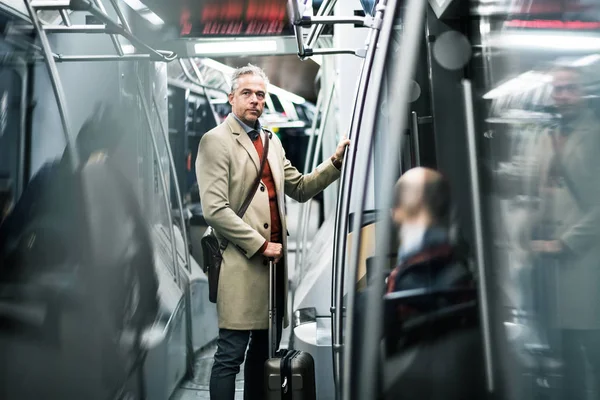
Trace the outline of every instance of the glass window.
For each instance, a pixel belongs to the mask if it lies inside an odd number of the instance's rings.
[[[270,96],[273,103],[274,109],[277,112],[281,113],[285,113],[284,107],[283,106],[278,96],[274,94],[270,93],[269,96]]]
[[[504,9],[493,20],[482,16],[478,22],[484,58],[473,62],[476,118],[479,145],[478,163],[481,167],[486,251],[486,277],[489,282],[494,343],[504,343],[503,351],[496,359],[497,371],[516,371],[510,375],[502,373],[497,380],[525,398],[534,398],[541,395],[564,399],[599,396],[600,345],[596,340],[600,327],[600,316],[595,309],[600,297],[596,282],[600,281],[599,257],[600,219],[600,169],[597,161],[600,151],[598,104],[598,70],[600,58],[598,26],[600,8],[597,2],[577,1],[531,1],[527,6]],[[533,371],[530,365],[543,361],[554,366],[551,372]],[[544,379],[544,387],[534,384],[536,380]]]

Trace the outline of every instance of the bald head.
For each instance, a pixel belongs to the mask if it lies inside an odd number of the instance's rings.
[[[396,223],[400,225],[404,223],[419,223],[427,225],[444,225],[448,222],[451,201],[450,196],[450,188],[448,183],[444,177],[438,172],[430,168],[418,167],[405,172],[396,184],[395,197],[393,216]]]

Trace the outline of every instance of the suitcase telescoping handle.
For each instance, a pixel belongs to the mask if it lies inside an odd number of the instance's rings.
[[[276,265],[273,258],[269,258],[269,327],[268,331],[269,349],[269,358],[273,358],[277,349],[276,340],[277,340],[276,325],[277,312],[276,305]]]

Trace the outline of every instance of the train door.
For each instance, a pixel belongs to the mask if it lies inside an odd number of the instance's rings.
[[[414,0],[403,3],[388,0],[385,14],[379,46],[382,50],[381,63],[374,68],[381,80],[370,87],[364,121],[360,129],[375,133],[361,148],[368,148],[370,163],[364,163],[358,169],[365,175],[354,182],[361,211],[366,210],[369,180],[376,182],[374,196],[377,221],[374,225],[371,258],[363,251],[372,239],[361,228],[368,218],[361,212],[352,223],[354,236],[347,256],[344,260],[348,276],[345,282],[348,286],[341,386],[343,399],[389,398],[440,399],[485,398],[486,368],[477,288],[472,286],[461,289],[421,287],[417,289],[385,293],[385,285],[391,270],[396,266],[398,239],[391,217],[396,181],[404,171],[417,165],[442,168],[450,165],[450,157],[441,146],[452,141],[452,136],[439,140],[440,134],[451,135],[461,126],[451,123],[453,119],[464,125],[463,105],[455,101],[443,110],[448,93],[436,93],[436,82],[446,80],[446,89],[453,85],[455,95],[460,88],[461,73],[456,73],[469,59],[465,59],[449,83],[448,76],[432,66],[435,50],[429,45],[434,37],[428,35],[439,20],[425,1]],[[463,162],[462,176],[449,177],[451,184],[462,180],[468,187],[468,159]],[[423,305],[417,313],[406,317],[402,310],[414,308],[417,303]],[[454,201],[466,208],[466,215],[471,212],[471,198],[463,205],[462,196]],[[466,155],[468,148],[464,140],[453,145]],[[363,267],[367,278],[361,281]],[[438,117],[443,111],[449,115]]]
[[[192,267],[187,254],[185,228],[178,237],[171,216],[172,208],[168,198],[169,167],[173,165],[165,126],[167,106],[166,66],[162,63],[150,63],[147,51],[166,61],[170,60],[134,38],[116,2],[114,11],[125,27],[119,31],[146,54],[125,55],[118,39],[114,40],[117,56],[108,36],[80,34],[98,27],[82,25],[91,18],[70,11],[68,3],[42,4],[28,1],[19,3],[27,6],[35,37],[40,39],[41,48],[30,42],[31,24],[23,31],[12,31],[8,37],[24,47],[36,79],[35,98],[40,106],[26,118],[32,125],[27,160],[19,160],[32,168],[25,175],[35,176],[29,183],[27,196],[21,196],[20,213],[13,212],[11,240],[3,243],[1,281],[2,303],[0,309],[2,359],[0,393],[2,398],[52,397],[123,398],[125,391],[147,398],[168,398],[190,364],[194,344],[206,345],[197,339],[202,332],[190,323],[192,310],[189,292],[200,275],[197,264]],[[86,5],[85,10],[108,26],[118,26],[103,10],[101,1]],[[98,156],[96,139],[110,137],[122,142],[108,155]],[[64,25],[54,28],[59,34],[46,36],[49,30],[43,29],[40,14],[57,22],[61,18]],[[16,88],[19,80],[14,74],[2,75],[2,84]],[[102,112],[97,100],[111,105],[114,112]],[[32,65],[41,58],[45,61],[50,78],[42,66]],[[37,13],[35,6],[50,8],[55,11]],[[1,156],[0,162],[14,163],[14,158]],[[152,361],[145,363],[148,350],[152,350]],[[74,135],[81,125],[85,136]],[[90,114],[98,118],[84,125]],[[63,51],[81,53],[63,57]],[[5,121],[5,111],[2,107],[0,121]],[[2,55],[3,64],[12,60]],[[71,62],[86,62],[85,67]],[[89,55],[88,51],[106,53]],[[21,185],[22,177],[14,180]],[[22,150],[13,149],[18,156]]]

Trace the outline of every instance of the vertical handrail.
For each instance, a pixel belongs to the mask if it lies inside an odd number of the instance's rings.
[[[352,185],[352,180],[347,178],[352,177],[354,170],[353,165],[356,157],[357,149],[354,143],[357,139],[357,131],[356,127],[360,112],[359,108],[364,88],[364,68],[363,66],[361,78],[357,87],[357,93],[355,97],[359,106],[355,107],[349,135],[351,142],[350,148],[346,150],[346,154],[343,162],[341,179],[336,210],[336,222],[334,226],[334,241],[332,263],[332,289],[331,298],[333,370],[335,393],[335,399],[340,400],[341,392],[341,375],[340,371],[341,357],[341,340],[338,336],[338,321],[343,319],[337,315],[343,315],[343,309],[337,307],[341,307],[341,301],[338,302],[338,297],[343,297],[343,289],[339,283],[340,280],[343,275],[341,261],[344,257],[346,249],[346,243],[344,239],[347,231],[347,222],[346,217],[348,213],[349,204]],[[341,288],[342,294],[337,296]]]
[[[122,47],[116,34],[109,34],[109,35],[117,53],[119,56],[123,56],[124,54]],[[104,6],[102,2],[102,0],[92,0],[101,11],[107,16],[109,16],[108,15]]]
[[[414,110],[411,114],[412,135],[413,143],[413,149],[415,156],[415,162],[416,166],[421,166],[420,155],[419,131],[418,113]]]
[[[190,64],[192,67],[200,85],[203,89],[205,96],[213,114],[213,116],[217,125],[219,124],[219,120],[220,118],[209,96],[205,81],[203,76],[196,63],[193,59],[189,59]],[[185,68],[185,66],[182,59],[179,59],[182,68],[187,77],[194,83],[194,81],[190,79],[191,77],[186,73],[188,72]]]
[[[176,172],[174,159],[171,148],[167,129],[163,120],[160,115],[158,104],[154,92],[152,95],[153,104],[161,129],[165,143],[169,160],[170,171],[172,176],[175,187],[178,208],[179,216],[181,220],[181,227],[184,245],[184,256],[187,270],[191,273],[191,263],[187,233],[187,229],[185,221],[180,188],[177,178],[177,172]]]
[[[351,141],[351,145],[346,151],[342,167],[342,173],[336,210],[336,223],[334,227],[334,245],[332,263],[332,286],[331,301],[332,331],[333,369],[335,392],[335,398],[339,400],[341,395],[341,352],[342,348],[341,339],[342,330],[341,323],[343,316],[342,302],[343,294],[343,283],[340,283],[344,273],[341,261],[344,257],[346,246],[345,236],[347,231],[347,218],[350,196],[352,189],[352,180],[346,178],[353,176],[354,166],[357,150],[355,143],[358,139],[360,122],[362,118],[362,111],[364,107],[367,82],[369,75],[371,59],[369,50],[364,61],[356,91],[356,104],[354,108],[348,137]],[[368,44],[372,33],[372,28],[369,33]]]
[[[325,26],[324,24],[314,24],[311,28],[307,37],[306,46],[312,49],[315,45],[318,38],[322,32]],[[335,6],[338,0],[325,0],[321,5],[318,11],[317,16],[328,16],[331,12]]]
[[[322,116],[321,123],[322,121],[321,128],[317,136],[317,142],[315,146],[314,156],[312,160],[311,167],[310,171],[314,171],[318,165],[319,161],[318,154],[319,154],[318,150],[322,147],[323,138],[325,134],[324,129],[330,110],[335,90],[335,80],[330,90],[327,102],[325,104],[325,108]],[[301,241],[304,247],[306,246],[308,239],[308,223],[311,210],[311,201],[305,203],[305,217],[303,221],[303,225]],[[304,171],[307,173],[307,170]]]
[[[316,133],[317,125],[322,106],[324,89],[322,87],[317,96],[316,111],[311,126],[310,136],[307,148],[308,150],[304,165],[304,173],[307,173],[312,161],[313,156],[314,140]],[[300,203],[300,212],[298,217],[297,228],[298,226],[296,251],[295,268],[296,274],[299,274],[302,261],[303,244],[301,239],[302,237],[303,222],[306,217],[305,213],[306,211],[306,203]]]
[[[171,234],[171,245],[175,261],[174,268],[177,268],[177,273],[179,276],[179,286],[183,293],[185,308],[185,323],[187,375],[193,373],[193,359],[194,351],[193,347],[192,316],[191,308],[192,304],[191,297],[191,283],[189,277],[185,275],[185,282],[181,277],[178,260],[179,253],[177,249],[175,238],[175,232],[171,212],[172,209],[169,198],[169,193],[163,173],[162,166],[159,158],[159,172],[162,177],[164,195],[169,221],[169,226]],[[191,277],[191,262],[188,244],[186,222],[184,218],[180,189],[177,178],[174,160],[171,149],[168,135],[168,131],[160,115],[157,101],[153,92],[152,98],[163,136],[169,160],[170,172],[173,178],[181,221],[181,230],[184,246],[184,258],[186,265],[185,267]],[[136,80],[146,117],[157,156],[159,157],[154,130],[151,125],[150,120],[150,109],[143,92],[142,83],[138,75]]]
[[[119,6],[117,1],[115,0],[110,0],[111,3],[123,27],[128,33],[132,34],[131,28],[125,16]],[[100,1],[102,0],[97,0]]]
[[[344,315],[343,304],[345,271],[342,262],[346,257],[348,221],[347,217],[350,206],[350,198],[354,183],[352,179],[345,179],[353,176],[356,167],[355,162],[358,148],[357,144],[360,138],[363,113],[366,103],[367,90],[377,46],[377,39],[379,35],[379,28],[374,27],[369,29],[369,34],[366,41],[367,45],[367,51],[356,97],[356,106],[353,112],[353,116],[350,135],[352,153],[351,157],[345,157],[344,168],[348,170],[344,176],[343,186],[345,191],[338,200],[341,204],[336,211],[338,220],[338,224],[334,233],[334,280],[335,286],[333,307],[335,314],[332,323],[333,332],[334,368],[334,378],[336,382],[336,399],[342,399],[342,369],[343,328],[343,319]],[[386,6],[380,5],[378,9],[382,12]],[[345,164],[347,159],[349,163]]]
[[[58,11],[60,12],[59,13],[64,24],[64,25],[68,27],[71,26],[71,22],[66,10],[62,9]]]
[[[350,397],[351,385],[353,350],[353,340],[354,308],[356,285],[357,269],[359,261],[362,236],[361,230],[364,219],[364,211],[370,179],[369,169],[373,159],[374,142],[378,104],[376,100],[380,92],[381,79],[377,79],[385,75],[385,63],[386,57],[380,55],[375,63],[376,56],[375,51],[381,40],[387,44],[391,35],[394,7],[390,7],[387,0],[382,0],[378,6],[374,16],[376,20],[385,20],[381,31],[374,31],[369,47],[372,52],[369,56],[371,60],[371,68],[370,75],[376,76],[377,81],[372,84],[365,95],[366,106],[362,110],[365,116],[363,126],[358,127],[360,135],[361,143],[354,144],[366,148],[367,156],[362,159],[362,164],[357,161],[355,169],[361,173],[353,175],[358,177],[356,184],[358,191],[359,206],[354,218],[352,229],[353,234],[351,252],[348,258],[348,282],[351,286],[348,290],[346,303],[347,307],[346,323],[347,329],[344,341],[349,345],[345,345],[341,385],[341,398],[346,399]],[[343,290],[338,295],[341,303],[343,295]]]
[[[146,122],[150,133],[151,140],[159,171],[160,179],[164,194],[164,199],[171,238],[171,248],[173,259],[173,273],[178,286],[183,290],[180,273],[175,238],[175,234],[171,212],[171,208],[168,194],[169,192],[165,179],[164,171],[160,157],[156,136],[151,121],[151,115],[147,100],[146,99],[142,83],[139,75],[136,79],[138,92],[141,100]]]
[[[79,167],[80,163],[79,155],[76,149],[75,142],[69,123],[70,120],[67,109],[65,96],[60,78],[53,54],[51,50],[49,41],[46,34],[42,28],[36,12],[33,8],[29,0],[23,0],[27,9],[36,32],[40,39],[43,53],[51,83],[55,96],[67,147],[72,169],[75,170]]]
[[[297,0],[289,0],[289,4],[291,4],[291,12],[293,21],[293,28],[297,44],[298,50],[298,55],[302,58],[305,54],[305,48],[304,44],[302,27],[295,24],[295,22],[302,19],[302,15],[300,14],[298,5]]]
[[[395,183],[400,171],[398,160],[398,150],[403,147],[406,135],[400,134],[407,125],[411,83],[416,69],[419,47],[422,36],[427,0],[408,0],[404,9],[404,29],[399,48],[400,52],[391,71],[394,76],[398,77],[394,92],[395,96],[389,103],[397,107],[396,112],[391,114],[389,126],[396,128],[399,134],[389,134],[382,137],[385,141],[381,185],[379,189],[378,209],[384,211],[392,208]],[[358,372],[352,375],[350,370],[347,375],[358,380],[357,392],[351,394],[348,390],[344,394],[344,399],[356,398],[361,399],[377,398],[380,392],[378,375],[381,371],[381,342],[383,322],[382,294],[385,288],[384,276],[390,244],[390,240],[385,240],[392,230],[392,218],[382,218],[376,226],[376,246],[380,256],[376,257],[372,280],[366,293],[366,312],[361,325],[355,328],[363,330],[361,348],[356,350],[361,352],[361,365],[352,365],[351,360],[346,359],[347,368],[358,368]],[[397,0],[389,0],[382,30],[391,34],[398,2]],[[356,269],[358,261],[358,250],[361,238],[357,238],[353,250],[353,263],[349,268]],[[383,61],[387,63],[391,54],[388,37],[386,43],[386,56]],[[374,130],[376,119],[372,118],[369,125],[364,127],[368,131]],[[380,103],[381,93],[376,86],[375,90],[379,93],[375,106]],[[350,330],[356,327],[349,325]]]
[[[479,296],[481,305],[480,309],[483,331],[485,362],[487,382],[487,388],[490,393],[494,391],[493,369],[492,366],[491,335],[487,281],[484,252],[483,229],[479,180],[479,173],[477,159],[477,147],[471,82],[468,80],[463,80],[462,84],[463,88],[468,145],[469,157],[469,164],[471,187],[471,198],[473,210],[473,225],[475,236],[476,257],[478,266],[479,282],[480,289]]]

